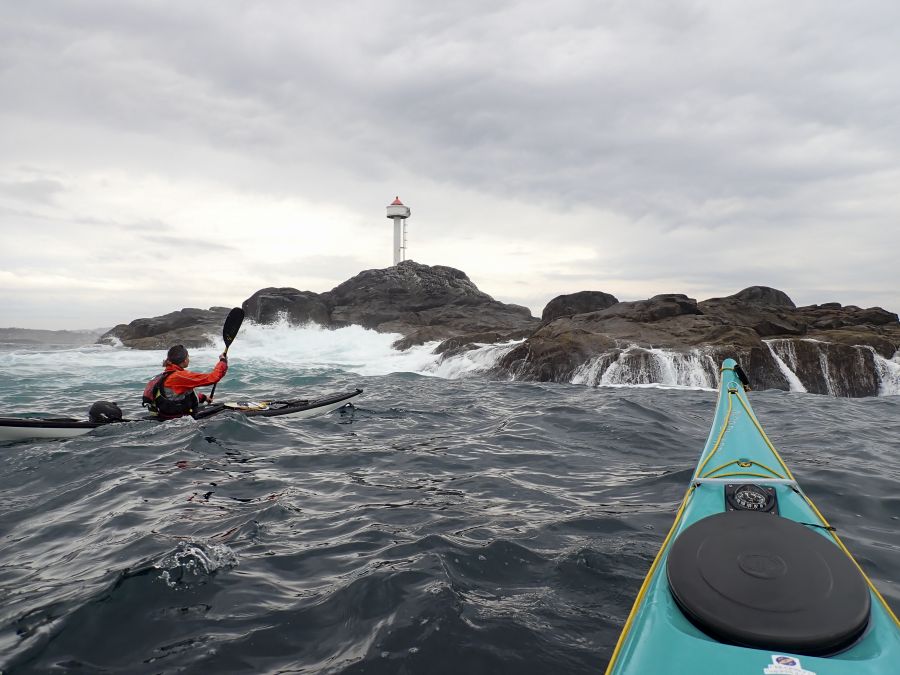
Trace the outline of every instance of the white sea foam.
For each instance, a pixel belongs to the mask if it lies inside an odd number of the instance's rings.
[[[443,378],[453,379],[485,373],[495,366],[503,356],[513,349],[516,345],[522,342],[521,340],[497,344],[482,344],[475,348],[453,356],[441,359],[427,367],[421,372]]]
[[[338,369],[362,375],[380,375],[396,372],[422,372],[435,365],[439,357],[432,352],[438,343],[434,342],[399,351],[391,346],[403,335],[377,332],[354,325],[332,330],[317,325],[293,326],[285,322],[270,325],[246,324],[238,337],[229,351],[229,358],[254,363],[270,363],[308,369]],[[212,357],[217,350],[208,350]]]
[[[710,374],[716,372],[717,367],[709,355],[697,348],[685,353],[656,348],[645,348],[632,345],[620,353],[614,360],[608,355],[600,355],[577,369],[571,378],[572,383],[594,386],[657,386],[671,388],[715,389],[714,377]]]
[[[178,542],[176,549],[167,555],[155,567],[161,570],[160,578],[171,588],[182,587],[205,582],[207,578],[220,570],[235,568],[238,564],[238,558],[235,552],[225,544],[211,544],[190,540]]]
[[[258,325],[246,321],[229,350],[230,365],[274,365],[313,370],[336,369],[363,375],[381,375],[393,372],[421,372],[434,367],[440,357],[432,353],[436,342],[399,351],[391,346],[402,335],[381,333],[355,326],[331,330],[316,325],[294,326],[282,322],[271,325]],[[91,378],[108,370],[117,381],[130,372],[137,377],[145,376],[148,370],[158,369],[166,354],[166,350],[137,350],[105,345],[85,345],[65,348],[24,348],[0,352],[0,368],[14,368],[17,374],[40,376],[52,372],[63,375],[91,372]],[[190,349],[192,369],[201,371],[211,367],[225,346],[219,334],[209,336],[213,346]]]
[[[797,360],[793,342],[792,340],[763,340],[780,370],[789,384],[790,391],[799,393],[808,392],[794,371],[797,366]]]
[[[900,395],[900,350],[889,360],[874,352],[874,359],[880,378],[880,384],[879,395]]]

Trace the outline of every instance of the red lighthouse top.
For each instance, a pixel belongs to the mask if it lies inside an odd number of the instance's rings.
[[[393,202],[392,201],[391,205],[398,205],[402,206],[403,204],[400,199],[398,195]]]

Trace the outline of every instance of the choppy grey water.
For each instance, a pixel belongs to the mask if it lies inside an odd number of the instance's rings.
[[[709,431],[716,396],[712,391],[632,387],[609,388],[430,377],[411,373],[365,374],[366,367],[290,357],[271,337],[265,348],[242,358],[236,342],[232,369],[217,395],[320,394],[356,386],[366,389],[354,407],[311,420],[230,417],[108,427],[74,440],[0,443],[0,667],[4,672],[179,673],[601,673],[645,573],[665,535]],[[750,395],[757,414],[798,478],[896,611],[900,606],[900,397],[841,399],[765,390]],[[127,400],[126,412],[136,413],[142,382],[154,374],[157,356],[119,350],[93,351],[0,349],[0,415],[39,410],[81,415],[93,399]]]

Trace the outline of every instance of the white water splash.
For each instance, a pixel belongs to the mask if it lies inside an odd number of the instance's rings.
[[[335,370],[365,376],[375,376],[406,372],[452,379],[483,373],[493,367],[499,359],[521,341],[483,345],[473,350],[447,358],[434,353],[438,341],[415,346],[401,351],[392,346],[403,335],[377,332],[355,325],[331,330],[314,324],[295,326],[284,320],[273,324],[258,325],[246,320],[229,350],[229,364],[245,372],[261,372],[273,369],[302,372]],[[0,351],[0,369],[16,378],[41,378],[52,372],[57,381],[84,379],[87,372],[93,382],[119,383],[125,380],[146,380],[159,371],[166,350],[138,350],[104,344],[67,347],[31,347]],[[220,335],[210,335],[211,347],[190,348],[192,369],[202,372],[213,367],[224,346]]]
[[[635,386],[648,385],[700,389],[714,389],[716,385],[714,374],[717,370],[717,366],[711,357],[698,348],[685,353],[655,348],[643,348],[636,346],[631,346],[618,354],[617,358],[613,361],[608,354],[597,357],[575,371],[570,382],[592,386]]]
[[[271,325],[245,324],[229,351],[229,357],[254,363],[285,365],[305,369],[336,369],[367,376],[401,372],[419,373],[434,365],[439,357],[432,352],[439,342],[433,342],[400,351],[393,348],[393,343],[404,336],[399,334],[381,333],[354,325],[336,329],[328,329],[315,324],[296,326],[282,321]],[[210,355],[214,355],[216,350],[210,350]]]
[[[379,333],[356,325],[332,330],[317,325],[295,326],[282,322],[269,325],[257,325],[246,320],[228,352],[230,366],[285,366],[298,370],[340,370],[361,375],[382,375],[394,372],[421,372],[435,364],[439,357],[432,353],[437,341],[402,351],[395,350],[392,345],[402,335]],[[84,345],[64,348],[37,348],[31,347],[0,352],[0,367],[20,377],[39,376],[51,372],[57,375],[83,376],[88,371],[92,379],[118,381],[125,377],[147,379],[158,371],[166,354],[166,350],[137,350],[106,345]],[[190,348],[191,368],[200,372],[213,368],[224,346],[219,335],[210,335],[211,347]]]
[[[223,544],[217,544],[211,545],[193,541],[180,541],[175,551],[171,552],[155,567],[161,570],[160,578],[171,588],[187,586],[197,582],[202,583],[217,570],[236,567],[238,563],[237,555],[227,546]]]
[[[890,395],[900,395],[900,350],[890,359],[886,359],[878,354],[873,350],[873,355],[880,380],[879,395],[885,396]]]
[[[573,384],[582,384],[590,386],[598,386],[602,379],[603,374],[619,355],[614,353],[605,353],[591,359],[586,363],[576,368],[570,381]]]
[[[407,372],[452,379],[483,373],[489,370],[521,340],[500,344],[483,344],[474,349],[446,358],[433,352],[440,342],[431,342],[401,351],[393,348],[393,344],[404,336],[399,334],[381,333],[354,325],[337,329],[329,329],[313,324],[294,326],[285,321],[269,325],[250,325],[241,332],[242,345],[238,348],[236,343],[229,352],[236,351],[240,358],[245,358],[252,362],[294,365],[304,369],[337,369],[366,376],[383,375],[396,372]]]
[[[521,344],[522,340],[517,340],[498,344],[480,344],[474,349],[442,359],[423,369],[421,373],[449,379],[454,379],[486,373],[496,366],[500,359],[513,349],[516,345]]]
[[[791,392],[805,393],[807,390],[794,371],[797,366],[797,360],[794,345],[792,340],[763,340],[769,350],[779,369],[789,384]]]
[[[815,344],[821,369],[826,387],[828,395],[833,396],[837,396],[830,371],[828,358],[826,350],[823,350],[820,345],[824,343],[822,341],[810,338],[804,338],[803,341]]]

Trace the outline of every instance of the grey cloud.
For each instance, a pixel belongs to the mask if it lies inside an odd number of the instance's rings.
[[[632,279],[683,278],[686,283],[720,286],[819,284],[818,257],[851,288],[877,274],[886,289],[900,281],[884,251],[900,246],[900,206],[890,185],[900,174],[900,91],[898,87],[900,5],[884,1],[860,7],[831,3],[649,2],[570,0],[555,3],[469,0],[443,5],[400,0],[316,3],[273,2],[236,5],[223,12],[221,3],[95,1],[6,3],[0,9],[0,85],[4,119],[70,126],[107,166],[146,162],[186,176],[229,173],[242,188],[273,194],[303,193],[369,210],[375,192],[417,178],[459,190],[541,207],[615,213],[633,230],[631,241],[612,257],[615,273]],[[843,261],[826,234],[840,227],[853,228],[870,258],[866,266]],[[567,240],[602,249],[609,233],[584,218],[563,222],[556,225]],[[30,187],[4,182],[0,194],[37,203],[53,199],[55,187],[37,182]],[[127,223],[154,245],[170,245],[174,224]],[[493,232],[527,239],[544,233],[496,219]],[[792,267],[781,247],[786,234],[809,243]],[[476,216],[452,225],[459,239],[482,234],[483,225]],[[334,265],[307,260],[298,264],[350,276],[353,257]],[[677,247],[669,237],[690,230],[706,237]],[[578,263],[570,272],[588,282],[595,271]],[[114,131],[122,146],[100,145]],[[900,305],[896,292],[884,301]]]
[[[150,230],[140,234],[139,238],[148,245],[164,250],[177,248],[184,252],[199,255],[218,252],[238,251],[237,247],[217,242],[214,237],[203,238],[195,234],[191,236],[179,236],[159,234]]]
[[[326,153],[367,171],[386,171],[388,165],[370,158],[399,148],[408,167],[446,181],[510,195],[540,195],[614,207],[632,215],[662,211],[674,195],[694,202],[731,195],[752,201],[760,193],[784,197],[799,183],[883,168],[896,156],[864,150],[897,146],[896,129],[885,128],[884,102],[896,107],[899,96],[887,89],[863,92],[851,78],[873,56],[897,56],[892,34],[878,28],[878,17],[847,16],[847,26],[828,25],[825,34],[801,12],[782,27],[763,24],[738,33],[736,49],[716,34],[722,21],[742,19],[740,6],[674,8],[658,2],[648,10],[627,11],[622,5],[574,2],[545,17],[524,3],[495,3],[489,13],[473,5],[409,12],[407,3],[389,2],[367,7],[343,3],[314,10],[276,3],[261,11],[246,10],[228,22],[211,4],[174,7],[99,3],[42,18],[59,22],[44,34],[48,53],[62,41],[71,79],[64,102],[87,105],[81,112],[127,128],[207,135],[208,142],[285,155]],[[844,147],[803,148],[850,131],[859,134],[860,153]],[[833,41],[853,43],[857,50],[838,57]],[[883,105],[865,105],[876,96]]]
[[[52,204],[56,196],[64,190],[63,184],[56,180],[38,178],[38,179],[0,182],[0,196],[6,196],[18,201],[29,203]]]

